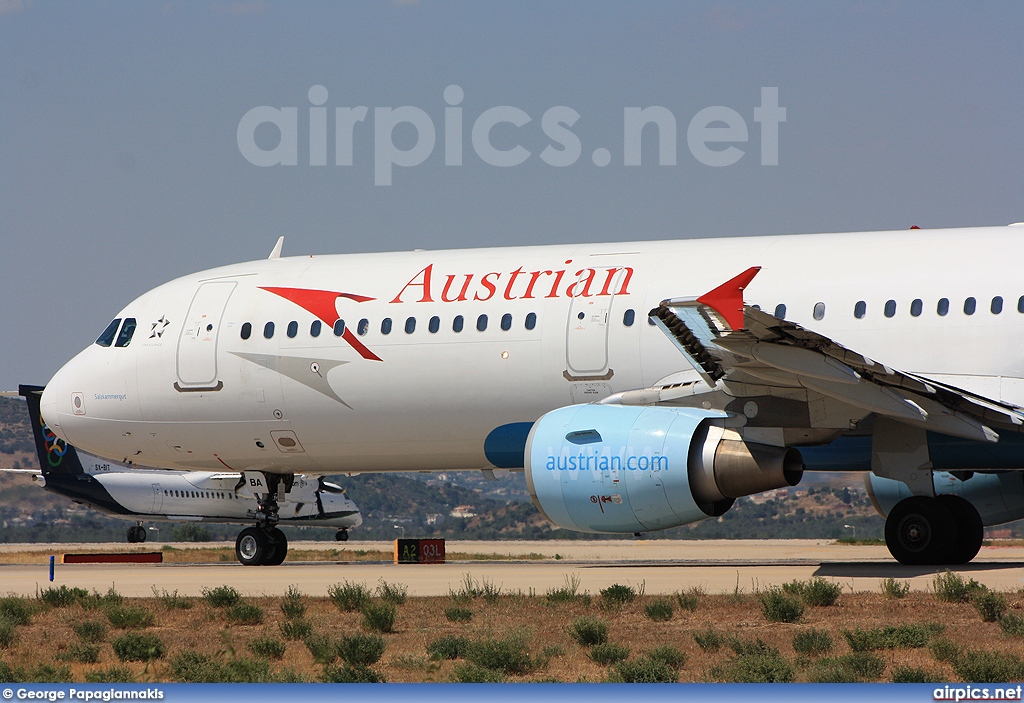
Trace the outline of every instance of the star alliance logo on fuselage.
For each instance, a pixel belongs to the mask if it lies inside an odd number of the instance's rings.
[[[168,321],[164,315],[160,319],[152,323],[151,332],[148,339],[158,338],[162,338],[163,333],[169,325],[169,319]]]

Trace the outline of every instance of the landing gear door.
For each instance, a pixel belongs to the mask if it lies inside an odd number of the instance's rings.
[[[219,390],[217,359],[218,340],[224,311],[228,301],[237,283],[233,281],[216,281],[202,284],[197,291],[191,303],[179,336],[177,352],[177,389],[182,391],[203,390]]]

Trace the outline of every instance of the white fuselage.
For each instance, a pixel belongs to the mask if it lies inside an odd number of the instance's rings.
[[[1024,256],[1024,227],[1010,227],[782,236],[282,258],[232,265],[177,279],[138,297],[116,316],[138,322],[128,346],[89,346],[52,377],[43,397],[42,416],[55,433],[82,449],[106,457],[168,468],[317,474],[368,471],[478,469],[490,466],[484,440],[501,425],[532,422],[555,408],[651,385],[676,373],[678,380],[699,378],[662,332],[647,323],[647,312],[666,298],[701,294],[751,266],[763,267],[745,293],[746,301],[770,312],[785,304],[785,316],[881,362],[995,398],[1024,406],[1024,283],[1016,268]],[[335,335],[333,316],[344,320],[344,336]],[[967,299],[975,300],[974,314],[964,313]],[[936,311],[942,299],[949,301],[946,315]],[[859,301],[866,303],[863,317],[854,316]]]

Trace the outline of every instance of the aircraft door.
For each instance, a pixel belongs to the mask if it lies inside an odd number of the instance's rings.
[[[159,513],[162,509],[163,493],[161,486],[159,483],[152,484],[153,496],[153,504],[151,512],[155,514]]]
[[[223,312],[236,285],[236,281],[217,281],[201,284],[191,303],[179,336],[177,352],[177,373],[179,390],[217,389],[217,346]]]
[[[623,269],[605,269],[595,273],[593,269],[585,269],[572,288],[574,294],[570,303],[566,339],[567,373],[574,380],[593,380],[610,378],[612,373],[609,367],[608,348],[608,335],[612,300],[624,273]],[[610,282],[604,280],[606,270],[613,277]],[[596,294],[605,290],[609,293],[604,295]]]

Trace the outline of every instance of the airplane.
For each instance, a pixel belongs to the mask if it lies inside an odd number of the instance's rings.
[[[294,476],[385,471],[523,470],[534,505],[556,526],[584,532],[642,534],[722,515],[741,497],[799,483],[804,471],[859,471],[885,523],[885,540],[893,557],[906,565],[968,563],[980,549],[984,527],[1024,517],[1024,285],[1016,263],[1024,258],[1024,223],[998,227],[793,235],[340,255],[282,257],[283,236],[266,259],[205,270],[156,287],[125,306],[94,342],[56,372],[41,395],[42,414],[55,436],[99,456],[186,471],[231,471],[256,488],[256,551],[273,551],[282,502],[296,489]]]
[[[167,470],[140,467],[102,459],[78,450],[54,435],[43,421],[39,410],[41,387],[21,386],[19,392],[27,401],[40,467],[33,477],[47,490],[111,516],[136,522],[127,531],[127,542],[134,543],[146,542],[145,521],[199,522],[246,524],[253,521],[257,506],[251,487],[239,473]],[[336,540],[347,541],[349,528],[361,525],[362,519],[357,507],[340,486],[320,479],[311,480],[304,476],[296,476],[288,501],[281,504],[280,524],[300,526],[337,527]],[[261,564],[274,565],[282,563],[287,552],[287,538],[278,527],[272,529],[276,550],[257,550],[256,526],[240,531],[236,541],[236,553],[242,564],[251,564],[258,555]]]

